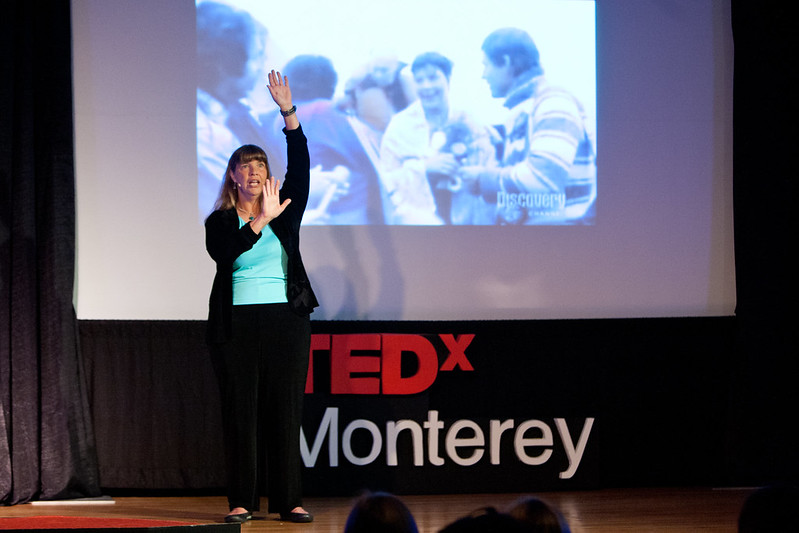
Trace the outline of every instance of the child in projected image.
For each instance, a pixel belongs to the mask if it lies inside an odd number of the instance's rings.
[[[416,57],[411,67],[415,83],[417,100],[393,117],[387,127],[381,143],[381,162],[386,222],[392,224],[427,225],[454,224],[494,224],[496,207],[462,186],[457,170],[464,165],[478,165],[488,168],[496,166],[496,156],[489,129],[478,124],[465,112],[452,110],[449,99],[449,85],[452,68],[451,60],[438,53],[428,52]]]
[[[349,116],[357,117],[358,120],[376,133],[379,141],[392,117],[398,112],[406,108],[414,98],[412,82],[404,72],[406,64],[397,60],[393,55],[377,56],[360,67],[347,82],[345,88],[345,98],[337,104]]]
[[[333,98],[338,81],[338,75],[331,60],[324,56],[304,54],[292,58],[285,66],[283,72],[291,80],[294,99],[303,116],[303,128],[309,140],[309,150],[313,166],[311,170],[311,189],[308,207],[303,218],[303,225],[364,225],[382,223],[382,217],[376,168],[360,141],[346,115],[334,103]],[[262,121],[270,130],[275,142],[282,142],[282,119],[276,111],[262,117]],[[284,175],[285,163],[281,154],[276,152],[272,165],[275,175]]]

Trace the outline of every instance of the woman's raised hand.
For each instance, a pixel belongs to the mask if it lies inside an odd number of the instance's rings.
[[[285,121],[285,125],[288,130],[296,129],[299,125],[299,120],[295,112],[292,101],[291,91],[287,77],[280,74],[273,69],[268,75],[269,82],[268,87],[271,96],[280,109]]]
[[[284,111],[288,111],[292,106],[291,88],[290,89],[287,77],[283,76],[278,72],[273,69],[268,75],[268,88],[271,95],[276,104]]]

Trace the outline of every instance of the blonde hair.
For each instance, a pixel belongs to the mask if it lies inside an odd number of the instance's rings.
[[[235,206],[238,199],[238,192],[236,184],[233,180],[232,175],[239,164],[248,163],[255,160],[263,162],[266,166],[267,172],[267,177],[271,176],[271,172],[267,156],[263,149],[255,145],[249,144],[240,147],[234,151],[230,158],[224,175],[222,181],[219,194],[214,205],[214,210],[226,210]]]

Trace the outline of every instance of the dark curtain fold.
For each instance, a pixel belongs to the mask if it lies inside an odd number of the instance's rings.
[[[737,473],[737,482],[750,485],[765,482],[795,482],[799,477],[799,457],[796,452],[799,436],[794,422],[799,401],[799,389],[796,385],[796,354],[799,341],[796,307],[796,261],[792,258],[797,240],[796,222],[797,174],[794,157],[797,140],[795,119],[799,111],[799,100],[796,95],[799,74],[793,54],[799,44],[791,3],[732,0],[732,27],[735,46],[734,108],[733,119],[734,212],[738,326],[731,396],[731,413],[728,431],[730,470]]]
[[[205,321],[134,321],[81,321],[79,331],[90,391],[90,404],[96,426],[97,454],[102,487],[112,489],[175,489],[224,487],[225,481],[218,389],[205,342]]]
[[[2,52],[0,79],[0,100],[2,123],[0,134],[0,176],[2,191],[0,218],[0,285],[2,292],[0,315],[0,503],[8,504],[100,495],[97,462],[86,386],[78,345],[77,322],[73,306],[75,239],[75,193],[74,184],[70,1],[37,2],[18,0],[4,3],[4,16],[0,25]]]

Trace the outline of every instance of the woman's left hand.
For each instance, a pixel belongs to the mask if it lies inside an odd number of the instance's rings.
[[[255,233],[259,233],[270,221],[278,217],[284,211],[291,201],[288,197],[280,204],[280,182],[275,178],[270,176],[266,181],[262,188],[262,199],[261,212],[250,224],[252,229]]]

